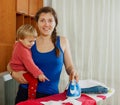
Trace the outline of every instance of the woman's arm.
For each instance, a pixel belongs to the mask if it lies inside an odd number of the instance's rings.
[[[64,52],[64,62],[66,71],[69,76],[70,81],[71,80],[76,79],[74,80],[78,81],[78,75],[74,67],[71,54],[70,48],[68,40],[64,37],[61,37],[61,45]]]
[[[27,73],[25,71],[21,71],[17,72],[13,70],[12,69],[9,64],[8,62],[7,69],[7,70],[16,81],[22,84],[26,84],[27,82],[23,76],[24,73]]]

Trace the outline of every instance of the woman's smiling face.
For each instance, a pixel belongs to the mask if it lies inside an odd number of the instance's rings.
[[[56,23],[54,17],[51,13],[47,12],[49,13],[41,13],[39,18],[38,21],[38,27],[40,31],[41,34],[44,35],[51,35],[56,25]]]

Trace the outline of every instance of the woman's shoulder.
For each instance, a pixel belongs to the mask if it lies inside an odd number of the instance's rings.
[[[64,36],[58,36],[60,37],[60,41],[64,43],[65,43],[69,40]]]
[[[64,51],[67,45],[68,41],[68,39],[64,36],[60,36],[60,44],[62,48],[63,52]]]

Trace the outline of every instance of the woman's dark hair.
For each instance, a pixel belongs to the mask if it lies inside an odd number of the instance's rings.
[[[60,55],[60,51],[58,47],[56,46],[57,34],[56,28],[58,24],[57,14],[56,14],[55,10],[51,7],[45,6],[47,7],[40,8],[36,14],[35,17],[35,21],[38,22],[39,18],[39,17],[41,14],[42,13],[51,13],[53,16],[55,20],[56,24],[56,25],[52,33],[51,38],[55,48],[55,52],[57,57]]]

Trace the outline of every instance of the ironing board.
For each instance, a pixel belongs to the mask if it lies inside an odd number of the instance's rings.
[[[109,92],[104,94],[83,94],[82,92],[80,99],[79,97],[76,101],[80,102],[79,104],[75,104],[71,102],[66,101],[68,102],[64,101],[67,100],[66,95],[66,91],[65,91],[61,93],[46,97],[42,98],[35,99],[33,100],[29,100],[22,102],[21,102],[16,105],[97,105],[98,102],[104,100],[113,95],[115,90],[111,88]],[[105,85],[97,81],[93,80],[80,80],[79,83],[81,86],[81,88],[94,86],[95,85],[101,85],[106,87]]]

